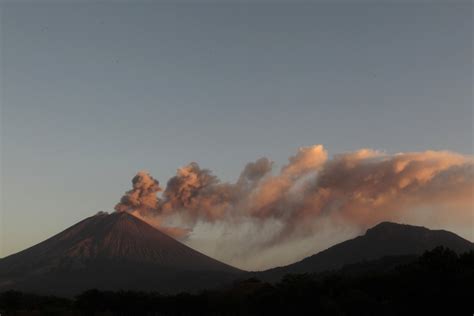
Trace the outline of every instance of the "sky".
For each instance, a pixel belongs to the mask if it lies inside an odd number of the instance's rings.
[[[101,210],[110,211],[131,185],[129,180],[140,170],[147,170],[164,186],[177,169],[193,161],[213,171],[222,181],[236,181],[247,162],[266,156],[282,167],[299,147],[323,144],[331,155],[366,148],[391,153],[431,150],[447,150],[466,155],[473,154],[473,2],[369,2],[365,1],[290,3],[266,1],[256,3],[227,1],[166,4],[162,2],[24,1],[3,1],[0,6],[1,168],[0,257],[22,250]],[[336,238],[326,237],[334,242],[347,235]]]

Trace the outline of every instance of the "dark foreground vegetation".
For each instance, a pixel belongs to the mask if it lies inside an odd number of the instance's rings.
[[[89,290],[72,299],[34,295],[13,291],[0,293],[0,312],[2,316],[19,315],[305,315],[474,315],[474,251],[458,255],[449,249],[438,247],[418,257],[401,257],[391,258],[349,266],[338,271],[312,275],[308,274],[288,275],[276,284],[267,283],[253,277],[236,282],[227,288],[193,294],[161,295],[157,293],[149,293],[124,291],[114,292]]]

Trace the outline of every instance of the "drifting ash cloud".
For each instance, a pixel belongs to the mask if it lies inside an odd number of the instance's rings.
[[[274,163],[265,157],[247,164],[235,183],[222,183],[209,169],[203,169],[195,162],[177,170],[177,174],[169,179],[160,199],[157,195],[161,189],[158,182],[145,172],[139,172],[132,180],[133,188],[125,194],[115,208],[119,211],[126,211],[139,216],[170,235],[180,239],[193,238],[196,228],[206,227],[219,233],[223,244],[235,243],[244,245],[222,259],[229,261],[234,256],[245,257],[247,252],[257,249],[263,251],[300,240],[310,239],[329,227],[350,227],[352,231],[361,231],[383,220],[414,222],[428,226],[443,222],[473,224],[474,158],[447,151],[431,151],[390,154],[367,149],[336,155],[330,159],[322,144],[299,149],[280,170],[274,171]],[[246,230],[245,238],[234,232],[240,229]]]

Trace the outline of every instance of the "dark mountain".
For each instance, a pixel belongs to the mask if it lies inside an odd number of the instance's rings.
[[[312,273],[338,269],[346,265],[377,259],[390,256],[414,256],[422,254],[425,250],[430,250],[438,246],[444,246],[458,253],[465,252],[474,249],[474,244],[471,242],[462,238],[455,234],[444,230],[431,230],[423,227],[399,224],[388,222],[383,222],[370,229],[362,236],[343,242],[293,264],[287,266],[279,267],[256,273],[259,278],[274,281],[281,279],[285,274],[294,273]]]
[[[202,254],[184,245],[137,218],[127,213],[114,213],[112,214],[99,214],[86,219],[58,234],[30,248],[0,260],[0,290],[11,289],[59,295],[72,295],[91,288],[118,290],[118,289],[155,290],[168,293],[179,291],[213,287],[232,279],[241,271]]]

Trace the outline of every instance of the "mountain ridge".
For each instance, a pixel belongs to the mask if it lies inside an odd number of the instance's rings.
[[[276,280],[286,274],[291,273],[313,273],[342,268],[344,265],[377,259],[388,256],[411,255],[419,255],[425,251],[430,250],[438,246],[443,246],[449,248],[457,253],[468,251],[474,249],[474,243],[471,242],[451,232],[444,230],[432,230],[425,227],[384,221],[366,230],[365,234],[342,242],[305,258],[297,262],[288,265],[272,268],[264,271],[254,272],[257,276],[267,280]]]

